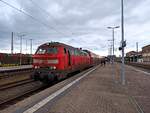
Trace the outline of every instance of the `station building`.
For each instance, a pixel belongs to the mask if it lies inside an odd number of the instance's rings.
[[[131,52],[126,53],[126,61],[131,62],[143,62],[142,55],[142,51],[138,52],[134,51],[129,51]]]
[[[143,47],[142,48],[142,52],[143,62],[145,62],[150,63],[150,45],[148,45]]]

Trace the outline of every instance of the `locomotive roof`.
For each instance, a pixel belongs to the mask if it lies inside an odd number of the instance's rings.
[[[48,42],[39,46],[62,46],[67,48],[78,49],[89,54],[89,52],[92,56],[97,57],[99,57],[99,55],[97,55],[94,53],[88,50],[84,50],[70,46],[71,45],[67,45],[63,43],[57,42]]]
[[[70,48],[79,49],[74,47],[73,47],[69,45],[63,44],[65,43],[55,42],[50,42],[46,43],[39,46],[63,46],[69,48]]]

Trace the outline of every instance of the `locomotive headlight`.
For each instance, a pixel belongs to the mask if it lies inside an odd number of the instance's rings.
[[[56,68],[54,65],[53,69],[55,70]]]
[[[58,59],[54,59],[46,61],[50,64],[58,64],[59,60],[58,62]]]
[[[33,67],[36,69],[37,69],[40,67],[38,66]]]
[[[56,66],[51,66],[50,69],[55,70],[56,68]]]

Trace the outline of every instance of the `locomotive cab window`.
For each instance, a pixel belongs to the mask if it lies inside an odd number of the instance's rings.
[[[51,54],[56,54],[58,51],[59,50],[55,47],[48,47],[50,48],[46,47],[42,47],[44,48],[39,48],[36,53],[37,54],[46,54],[44,53]]]
[[[37,54],[45,54],[46,50],[45,48],[39,48],[36,53]]]
[[[56,54],[58,51],[56,47],[51,47],[53,48],[47,48],[47,53],[50,54]]]

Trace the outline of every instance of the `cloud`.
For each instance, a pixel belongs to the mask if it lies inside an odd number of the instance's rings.
[[[111,30],[108,30],[107,27],[110,26],[120,25],[120,19],[121,15],[120,14],[121,10],[120,5],[120,1],[105,0],[44,0],[40,1],[32,0],[3,0],[14,6],[28,14],[34,18],[32,18],[0,2],[0,8],[1,6],[0,15],[1,15],[0,20],[0,52],[5,52],[6,48],[10,53],[10,47],[11,31],[15,32],[14,43],[15,41],[15,52],[19,52],[19,44],[20,42],[18,34],[24,34],[26,35],[23,40],[23,49],[26,50],[26,39],[28,42],[28,53],[30,50],[30,39],[33,39],[33,46],[34,52],[38,46],[43,43],[53,41],[57,41],[65,43],[76,47],[80,47],[91,50],[97,53],[104,55],[108,55],[108,50],[110,43],[108,40],[112,39],[112,34]],[[146,45],[150,43],[150,39],[149,28],[150,24],[149,19],[149,12],[150,8],[149,7],[150,3],[149,0],[133,0],[129,1],[124,1],[125,7],[124,16],[125,14],[125,38],[127,41],[127,46],[126,51],[130,50],[135,49],[135,44],[138,40],[140,47],[141,47]],[[115,31],[115,47],[117,48],[120,46],[121,34],[120,28]],[[121,53],[118,51],[115,52],[119,55]]]

